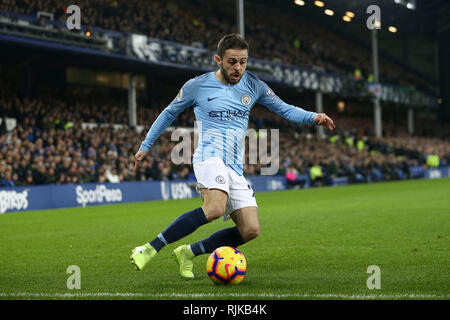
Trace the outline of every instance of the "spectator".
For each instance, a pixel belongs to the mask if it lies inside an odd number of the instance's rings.
[[[313,166],[310,169],[310,177],[312,186],[320,186],[324,185],[325,179],[325,177],[322,168],[318,162],[316,161],[315,161]]]
[[[7,166],[6,170],[3,176],[0,181],[0,187],[14,187],[16,186],[16,182],[13,180],[12,175],[12,168],[11,166]]]
[[[120,181],[119,174],[118,176],[117,171],[115,168],[107,167],[105,174],[107,179],[110,183],[119,183]]]
[[[292,188],[297,189],[304,186],[306,183],[305,179],[300,179],[298,172],[295,168],[293,165],[289,166],[286,172],[285,176],[287,180],[287,182],[288,188]]]

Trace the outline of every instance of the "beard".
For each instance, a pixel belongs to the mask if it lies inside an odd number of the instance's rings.
[[[239,73],[234,73],[234,72],[229,75],[227,73],[224,69],[222,63],[220,66],[220,71],[222,75],[224,80],[229,84],[231,84],[233,85],[238,83],[242,77],[243,74],[239,74],[239,79],[238,77],[237,79],[232,77],[233,74],[237,74]]]

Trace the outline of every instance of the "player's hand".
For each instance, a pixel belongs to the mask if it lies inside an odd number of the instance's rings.
[[[139,150],[135,155],[135,169],[134,167],[133,175],[136,175],[137,172],[141,161],[144,159],[148,152],[143,150]]]
[[[324,113],[319,113],[313,118],[317,125],[326,127],[330,130],[334,130],[335,129],[335,125],[332,119],[329,117]]]

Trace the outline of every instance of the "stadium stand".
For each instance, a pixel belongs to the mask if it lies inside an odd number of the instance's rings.
[[[0,110],[3,120],[0,129],[0,186],[7,187],[44,184],[189,179],[193,178],[191,166],[175,166],[170,159],[170,152],[175,143],[170,140],[170,131],[162,135],[141,167],[136,177],[132,175],[135,154],[149,126],[177,92],[178,87],[172,84],[156,84],[151,90],[152,101],[142,100],[138,111],[137,124],[145,129],[136,134],[136,128],[129,127],[126,95],[101,92],[97,89],[88,94],[80,87],[72,86],[64,91],[44,85],[34,97],[28,98],[7,81],[2,81],[0,88]],[[318,178],[314,177],[314,185],[329,184],[331,178],[347,176],[353,183],[412,178],[417,176],[409,169],[450,165],[449,129],[432,119],[418,121],[413,138],[407,133],[404,116],[395,115],[395,104],[385,113],[384,138],[374,137],[372,116],[367,101],[353,101],[354,111],[341,113],[334,111],[335,98],[324,111],[334,118],[338,129],[325,139],[318,138],[313,127],[299,128],[279,117],[274,118],[268,110],[258,105],[251,113],[250,128],[280,128],[280,173],[292,176],[311,174],[311,168],[320,166]],[[124,2],[103,0],[91,1],[73,1],[83,9],[82,22],[98,41],[88,44],[102,46],[101,30],[143,34],[151,37],[214,50],[218,39],[222,34],[234,31],[234,11],[217,10],[215,1],[128,1]],[[320,25],[311,25],[309,21],[297,21],[294,16],[269,9],[257,3],[251,3],[252,11],[257,11],[259,15],[247,15],[247,38],[250,43],[252,56],[277,63],[310,68],[335,73],[351,75],[359,68],[365,81],[370,76],[371,60],[369,51]],[[5,0],[0,3],[1,16],[6,19],[26,18],[32,24],[63,29],[66,17],[64,1],[55,0],[34,0],[12,1]],[[381,77],[390,83],[430,91],[431,84],[411,72],[381,59]],[[173,127],[192,127],[194,122],[193,111],[187,110],[175,120]],[[246,175],[258,175],[262,165],[246,165]],[[16,119],[17,123],[13,131],[6,130],[6,118]],[[36,18],[39,12],[47,12],[54,16],[52,22],[44,16]],[[234,0],[223,0],[220,5],[233,8]],[[291,181],[294,188],[303,184],[295,178]],[[261,19],[275,22],[269,25],[260,23]],[[163,88],[172,95],[157,94]],[[293,104],[301,93],[291,99]],[[63,41],[78,41],[74,38]]]
[[[2,164],[0,168],[3,186],[12,186],[57,183],[116,182],[120,181],[182,179],[192,177],[192,168],[188,166],[176,166],[171,163],[170,152],[176,142],[170,141],[170,132],[163,133],[151,152],[151,156],[144,162],[136,178],[131,175],[134,164],[134,155],[147,130],[136,136],[136,129],[128,127],[126,114],[113,104],[107,105],[94,105],[77,100],[74,104],[52,98],[51,101],[23,100],[17,98],[9,100],[1,99],[0,104],[2,113],[18,119],[17,125],[11,133],[3,132],[0,138]],[[429,137],[411,137],[404,132],[379,139],[375,138],[370,129],[372,120],[368,117],[335,116],[338,129],[329,139],[319,139],[312,128],[299,129],[282,118],[273,118],[267,109],[259,106],[252,111],[250,127],[255,129],[266,128],[281,128],[280,141],[280,174],[285,174],[288,168],[293,167],[299,174],[307,174],[313,165],[318,164],[322,167],[325,183],[332,177],[350,176],[352,182],[362,182],[410,178],[409,166],[429,166],[426,158],[430,155],[438,155],[441,167],[450,164],[450,143],[445,140]],[[143,108],[140,118],[143,126],[147,127],[155,120],[161,109]],[[188,109],[180,115],[174,126],[188,127],[193,125],[193,111]],[[259,174],[262,164],[246,166],[246,175]],[[106,125],[89,127],[88,123]],[[121,129],[113,126],[121,124]],[[368,128],[365,133],[361,128]]]
[[[317,68],[326,71],[352,75],[356,69],[360,69],[364,80],[371,75],[371,55],[370,51],[318,24],[311,25],[311,21],[303,21],[290,14],[249,1],[246,12],[258,12],[258,15],[247,15],[247,37],[252,49],[252,55],[256,58],[292,65]],[[192,45],[214,50],[220,37],[214,30],[220,30],[220,34],[231,33],[234,29],[234,10],[217,10],[218,1],[159,1],[144,2],[135,0],[123,2],[103,0],[86,1],[72,1],[82,9],[82,24],[87,25],[89,30],[98,27],[103,29],[142,34],[155,38]],[[0,4],[0,11],[36,16],[38,12],[50,12],[64,29],[66,16],[66,2],[59,0],[45,0],[43,1],[5,1]],[[430,83],[384,59],[380,59],[381,77],[391,83],[430,91]],[[226,8],[234,8],[235,1],[231,0],[220,1],[220,6]],[[274,22],[269,25],[261,23],[261,20]]]

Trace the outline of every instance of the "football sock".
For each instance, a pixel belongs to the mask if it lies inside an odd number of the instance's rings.
[[[236,248],[245,243],[240,233],[236,227],[231,227],[229,228],[222,229],[212,234],[208,237],[202,240],[190,245],[191,250],[194,254],[196,256],[201,254],[210,253],[219,247],[224,246],[230,246]]]
[[[207,223],[206,217],[202,208],[201,207],[185,213],[180,216],[154,239],[153,241],[149,242],[155,249],[158,252],[165,246],[178,240],[188,235],[194,231],[199,227]]]

